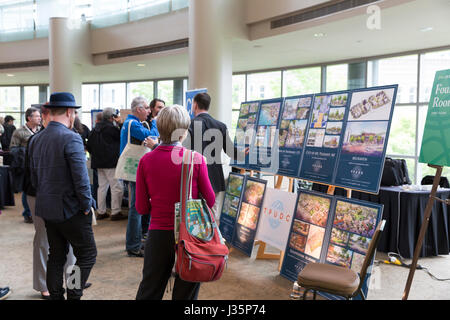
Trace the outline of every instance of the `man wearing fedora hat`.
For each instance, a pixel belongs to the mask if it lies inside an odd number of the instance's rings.
[[[67,283],[67,299],[80,299],[87,280],[96,260],[97,251],[92,228],[92,208],[94,204],[91,194],[90,185],[83,142],[80,136],[72,130],[75,117],[75,109],[80,108],[71,93],[61,92],[51,94],[50,100],[46,106],[50,111],[52,120],[42,132],[31,140],[29,146],[29,154],[31,174],[31,182],[36,191],[35,214],[45,221],[49,246],[49,255],[47,265],[47,286],[51,299],[64,299],[63,277],[67,254],[70,243],[77,261],[73,274],[75,285]]]

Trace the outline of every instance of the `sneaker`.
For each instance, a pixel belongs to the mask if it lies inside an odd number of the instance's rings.
[[[109,217],[109,214],[105,213],[103,214],[98,214],[97,216],[97,220],[101,220],[105,219]]]
[[[111,216],[110,220],[113,221],[123,220],[128,218],[129,217],[121,213],[116,213],[118,214],[111,215]]]
[[[144,254],[142,250],[135,250],[137,251],[131,250],[127,250],[128,256],[131,257],[144,257]]]
[[[26,216],[25,218],[24,216],[24,221],[25,223],[32,224],[33,222],[33,220],[31,216]]]
[[[4,300],[5,299],[11,294],[11,289],[10,291],[9,287],[4,287],[6,288],[0,288],[0,300]]]

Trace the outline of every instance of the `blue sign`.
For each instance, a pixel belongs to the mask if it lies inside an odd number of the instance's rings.
[[[235,224],[238,211],[241,200],[243,189],[245,177],[246,176],[235,173],[230,173],[228,180],[227,188],[225,194],[220,217],[220,223],[219,228],[223,237],[226,241],[231,243],[234,231]]]
[[[196,94],[197,95],[199,93],[207,93],[207,89],[196,89],[192,90],[186,91],[186,107],[189,114],[192,120],[195,117],[192,110],[193,100]]]
[[[349,91],[319,94],[315,95],[311,113],[309,127],[302,165],[299,173],[299,177],[306,180],[332,184],[335,172],[335,168],[344,133],[346,116],[348,109]]]
[[[240,203],[239,210],[232,240],[231,245],[250,257],[253,249],[256,234],[264,198],[267,181],[250,177],[246,177],[245,181],[244,192]]]
[[[386,151],[390,129],[395,103],[398,85],[387,86],[364,89],[354,90],[352,94],[343,143],[338,163],[334,185],[352,189],[360,190],[374,193],[378,193],[384,165]]]
[[[278,139],[279,153],[279,162],[278,174],[285,176],[296,177],[300,169],[305,144],[305,140],[309,126],[309,121],[312,103],[313,99],[313,95],[303,95],[305,96],[289,97],[284,100],[282,115],[280,118]]]

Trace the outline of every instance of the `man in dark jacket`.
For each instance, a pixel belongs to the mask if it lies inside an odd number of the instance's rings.
[[[71,245],[77,261],[74,267],[72,278],[76,281],[67,285],[67,299],[80,299],[92,268],[96,261],[97,251],[92,226],[92,207],[96,205],[92,198],[83,142],[79,134],[72,131],[75,115],[74,109],[81,107],[76,105],[73,95],[66,92],[52,93],[49,103],[45,106],[50,110],[52,120],[43,131],[31,140],[29,146],[29,154],[32,186],[36,189],[35,215],[44,219],[47,232],[50,253],[48,257],[47,268],[47,285],[51,299],[64,299],[63,277],[67,254]]]
[[[221,153],[222,149],[231,158],[235,160],[243,157],[243,151],[239,152],[229,136],[227,126],[223,123],[213,118],[208,112],[210,106],[211,100],[210,96],[206,93],[199,93],[194,98],[192,107],[195,117],[192,121],[189,129],[189,133],[188,137],[183,144],[186,148],[197,151],[205,156],[207,161],[208,173],[210,181],[216,195],[216,203],[212,209],[218,221],[220,213],[221,196],[225,190],[225,182],[222,164]]]
[[[12,138],[12,136],[16,128],[14,124],[15,119],[11,116],[7,115],[4,120],[5,121],[3,126],[4,128],[4,133],[0,136],[2,148],[3,151],[9,151],[10,147],[10,143]],[[12,156],[8,154],[4,156],[4,164],[6,165],[10,165],[12,160]]]
[[[121,208],[123,193],[123,185],[121,180],[115,179],[115,170],[119,158],[120,146],[120,129],[114,125],[114,120],[115,110],[112,108],[104,108],[102,115],[102,121],[96,124],[95,128],[90,133],[87,144],[87,149],[91,156],[91,169],[97,169],[98,175],[98,181],[99,187],[97,193],[98,208],[97,215],[98,220],[104,219],[110,216],[106,212],[106,199],[108,188],[111,188],[111,220],[117,220],[126,219],[128,216],[121,214]]]

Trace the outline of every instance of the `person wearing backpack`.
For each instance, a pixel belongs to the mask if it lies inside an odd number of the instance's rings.
[[[111,189],[111,220],[120,220],[128,218],[121,213],[121,207],[123,195],[123,185],[121,180],[115,178],[115,170],[119,156],[120,148],[120,129],[114,125],[114,120],[115,110],[112,108],[105,108],[102,113],[102,121],[96,124],[95,128],[91,132],[88,138],[87,149],[91,156],[91,169],[97,169],[98,175],[98,183],[97,200],[98,204],[97,219],[100,220],[110,217],[106,212],[106,199],[108,187]]]
[[[136,296],[136,300],[161,300],[172,271],[175,261],[175,243],[174,226],[175,204],[180,201],[180,186],[183,154],[187,151],[181,144],[186,136],[190,123],[190,117],[185,108],[178,105],[166,107],[160,111],[157,121],[157,127],[160,134],[161,144],[152,151],[143,156],[139,163],[136,179],[136,208],[139,213],[149,212],[151,202],[151,219],[147,241],[145,246],[143,276]],[[210,208],[215,204],[215,195],[208,176],[208,171],[205,158],[197,152],[194,157],[194,163],[192,179],[192,198],[199,199],[200,193]],[[171,299],[193,300],[197,297],[200,283],[184,281],[176,275]]]

